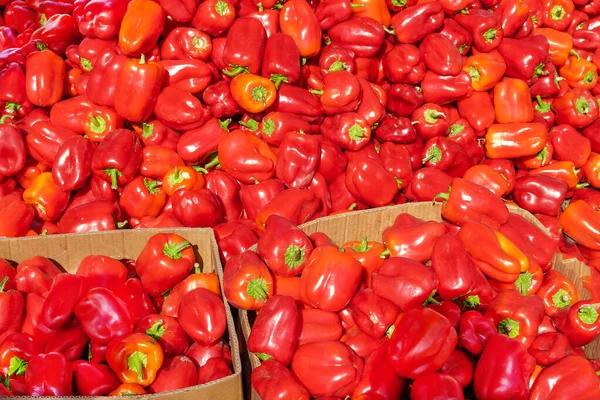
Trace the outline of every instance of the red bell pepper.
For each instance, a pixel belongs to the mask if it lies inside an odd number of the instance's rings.
[[[559,331],[567,336],[570,344],[574,347],[579,347],[588,344],[595,339],[600,329],[600,323],[598,316],[597,305],[590,300],[581,300],[565,308],[560,309],[552,316],[552,320]]]
[[[208,121],[211,115],[209,109],[205,106],[194,96],[190,93],[171,84],[171,86],[165,87],[156,99],[156,103],[154,107],[154,113],[159,120],[169,127],[176,130],[189,130],[198,128]]]
[[[231,26],[227,35],[227,39],[223,53],[223,60],[227,67],[223,72],[230,76],[235,76],[243,72],[249,72],[253,74],[259,74],[265,48],[266,34],[262,24],[258,20],[251,18],[243,18],[235,21]],[[198,26],[195,27],[202,29]]]
[[[412,260],[400,257],[393,257],[386,260],[376,273],[372,275],[372,288],[374,293],[396,304],[401,310],[406,311],[431,302],[437,302],[433,298],[437,289],[438,283],[437,277],[431,268],[420,263]],[[403,290],[390,290],[392,287],[397,288],[403,288]]]
[[[57,14],[48,18],[43,25],[34,31],[31,35],[31,40],[38,40],[45,44],[47,48],[59,55],[63,55],[68,46],[72,44],[76,41],[76,37],[74,33],[74,18],[68,14]]]
[[[194,264],[194,272],[181,281],[174,286],[164,300],[161,310],[161,315],[177,317],[180,303],[183,296],[194,289],[201,288],[207,289],[220,296],[221,294],[218,279],[215,273],[202,273],[198,264]]]
[[[458,345],[467,349],[472,355],[479,355],[485,347],[489,339],[497,333],[497,329],[491,320],[484,318],[482,314],[476,311],[466,311],[461,317],[459,328],[459,334]]]
[[[159,393],[181,389],[193,386],[199,382],[198,373],[193,361],[189,357],[178,355],[169,361],[166,361],[158,372],[155,380],[148,388],[149,393]]]
[[[139,56],[149,52],[156,43],[163,30],[165,18],[165,12],[159,3],[148,0],[137,0],[129,2],[123,17],[119,33],[119,47],[124,54],[134,56]]]
[[[535,358],[537,363],[544,366],[553,364],[561,359],[574,353],[567,336],[558,332],[546,332],[538,335],[531,345],[528,350],[531,355]]]
[[[462,388],[456,379],[449,375],[438,373],[432,373],[416,379],[411,386],[411,399],[418,400],[424,400],[438,397],[461,400],[464,399]]]
[[[391,22],[392,28],[398,42],[401,43],[416,43],[435,31],[442,26],[444,19],[444,13],[441,4],[432,1],[431,4],[427,3],[412,5],[402,10],[392,17]]]
[[[132,181],[135,177],[142,158],[142,150],[138,139],[131,131],[124,129],[119,129],[107,135],[103,141],[97,147],[92,159],[92,166],[94,174],[111,183],[111,187],[116,190],[119,185],[127,184]]]
[[[127,9],[128,1],[124,0],[110,0],[106,1],[102,0],[78,0],[74,6],[73,15],[76,21],[79,32],[86,37],[96,37],[102,39],[109,39],[115,36],[119,33],[120,26]]]
[[[24,307],[25,309],[25,303],[23,295],[19,290],[10,290],[14,288],[14,281],[10,286],[13,288],[6,287],[9,280],[9,276],[4,276],[0,282],[0,304],[2,305],[2,309],[6,311],[0,322],[0,332],[6,332],[19,331],[23,317]]]
[[[528,381],[535,367],[535,359],[527,353],[526,347],[521,343],[504,335],[496,334],[489,339],[479,360],[476,367],[473,382],[474,391],[477,398],[483,398],[493,400],[508,398],[527,400],[529,395]]]
[[[583,357],[573,355],[566,357],[543,370],[533,384],[529,398],[532,400],[542,400],[556,398],[565,398],[565,396],[574,396],[578,398],[595,398],[600,396],[600,390],[597,384],[598,379],[592,364]],[[572,382],[577,382],[574,388]]]
[[[576,88],[555,99],[552,103],[552,108],[556,114],[556,124],[567,124],[577,128],[583,128],[589,125],[597,119],[598,115],[598,105],[594,98],[589,91],[585,89]]]
[[[426,69],[424,61],[420,51],[416,46],[409,44],[398,44],[383,56],[382,61],[383,71],[385,75],[391,82],[395,83],[418,84],[423,78]]]
[[[286,133],[291,132],[303,133],[311,132],[310,124],[300,116],[295,114],[278,112],[273,112],[266,115],[262,120],[259,126],[262,139],[268,143],[275,146],[280,146],[284,138]]]
[[[290,363],[298,345],[298,340],[302,326],[300,315],[296,307],[296,303],[291,297],[275,295],[266,302],[253,325],[252,330],[248,338],[248,350],[254,353],[262,360],[274,359],[286,365]]]
[[[147,62],[143,54],[141,59],[129,59],[124,62],[118,73],[115,88],[114,106],[116,110],[123,118],[135,122],[145,121],[150,115],[154,107],[162,85],[165,74],[165,70],[161,63],[150,61]],[[141,1],[152,3],[150,0],[139,0]],[[132,102],[132,97],[135,93],[135,98]]]
[[[236,180],[228,174],[219,170],[213,170],[205,176],[207,190],[208,189],[213,192],[220,202],[223,208],[223,215],[224,221],[233,221],[239,219],[242,213],[242,206],[239,194],[240,186]]]
[[[475,282],[476,270],[476,266],[471,260],[464,245],[461,240],[454,236],[450,235],[446,235],[439,238],[435,243],[431,258],[431,264],[432,268],[439,280],[439,284],[437,290],[442,299],[449,301],[469,293]]]
[[[471,78],[468,73],[463,70],[457,76],[445,76],[439,75],[431,71],[426,72],[421,83],[424,101],[428,103],[446,104],[466,98],[472,95],[473,89],[471,82]]]
[[[88,180],[92,173],[92,159],[95,149],[95,145],[89,140],[80,136],[72,136],[63,142],[57,152],[52,169],[52,177],[56,185],[62,190],[66,192],[81,188]]]
[[[99,364],[82,360],[77,360],[72,364],[73,370],[73,384],[75,388],[75,392],[79,395],[86,396],[106,396],[120,385],[120,382],[109,366],[103,364]]]
[[[398,375],[412,379],[417,379],[439,369],[447,361],[457,344],[457,334],[445,317],[438,313],[428,308],[408,310],[397,324],[390,340],[388,354],[390,362]],[[422,348],[427,348],[433,351],[424,353]]]
[[[363,371],[364,361],[359,357],[348,347],[341,342],[333,341],[327,341],[303,345],[296,351],[292,363],[292,371],[310,392],[312,396],[345,396],[350,394],[357,386]],[[318,356],[321,362],[316,365],[309,361]]]
[[[124,302],[115,295],[111,290],[102,287],[90,290],[77,305],[74,310],[75,316],[82,322],[82,326],[86,334],[93,340],[99,343],[108,343],[113,339],[125,336],[131,333],[134,327],[134,322],[132,314]]]
[[[298,346],[301,346],[306,344],[327,341],[334,341],[338,340],[342,337],[343,329],[338,315],[332,312],[315,309],[299,309],[301,324],[302,324],[300,332]]]
[[[353,52],[356,57],[370,57],[375,56],[383,44],[385,33],[382,26],[372,18],[355,16],[347,20],[339,23],[329,29],[328,34],[332,44],[340,46],[342,48]]]
[[[73,370],[70,362],[61,353],[51,352],[53,353],[40,354],[32,358],[28,364],[25,376],[26,388],[25,393],[30,396],[71,396],[73,392],[72,382]]]
[[[191,271],[195,261],[195,256],[191,247],[190,243],[180,236],[173,234],[157,234],[149,239],[136,261],[136,271],[142,282],[147,292],[152,296],[158,296],[162,295],[173,287],[177,283],[183,280]]]
[[[153,383],[159,370],[163,363],[164,355],[160,346],[153,338],[141,333],[133,333],[110,342],[107,348],[106,353],[107,362],[122,383],[136,383],[143,387],[148,386]]]
[[[404,257],[419,262],[425,262],[431,258],[434,246],[438,239],[447,232],[445,227],[440,223],[433,221],[429,221],[408,227],[404,227],[392,226],[385,229],[382,236],[387,249],[389,250],[391,257]]]
[[[0,200],[0,229],[0,237],[15,237],[24,236],[31,226],[35,213],[32,207],[21,200],[21,196],[15,193],[4,196]]]
[[[191,227],[211,227],[216,225],[222,221],[222,207],[217,197],[212,191],[203,188],[194,190],[182,189],[177,190],[171,198],[174,216],[186,226]],[[192,208],[191,204],[195,205]]]
[[[307,221],[313,216],[320,206],[320,200],[313,191],[297,189],[288,189],[276,194],[271,201],[258,212],[256,218],[256,224],[259,230],[264,230],[267,219],[274,214],[282,216],[286,218],[296,225],[299,225]]]
[[[123,227],[124,223],[117,220],[120,215],[120,211],[116,205],[109,201],[92,201],[94,202],[82,204],[66,211],[59,221],[58,226],[60,233],[80,233],[109,230],[113,230],[119,227]]]
[[[275,176],[289,187],[306,188],[316,172],[321,153],[319,140],[316,136],[301,134],[295,134],[289,131],[282,141],[279,150],[275,171]]]
[[[531,102],[531,96],[526,82],[519,79],[505,78],[494,87],[494,105],[496,116],[496,121],[503,124],[508,123],[528,123],[532,121],[534,116],[533,109]]]
[[[362,274],[362,267],[357,260],[333,247],[321,247],[314,249],[308,260],[301,277],[300,296],[305,303],[314,307],[327,311],[339,311],[349,303],[360,282]],[[324,285],[325,282],[335,282],[335,286]],[[322,276],[328,276],[327,280],[323,280]],[[331,263],[331,260],[336,260],[336,263]]]
[[[422,150],[422,162],[427,166],[436,168],[446,172],[449,175],[453,177],[461,177],[470,166],[470,160],[466,153],[460,145],[450,140],[446,137],[433,137],[426,142]]]
[[[228,135],[219,142],[219,161],[223,169],[237,179],[246,183],[251,183],[255,181],[263,181],[273,176],[275,171],[275,166],[277,158],[269,146],[251,133],[239,130],[235,130]]]
[[[223,279],[224,293],[230,303],[238,308],[259,310],[273,293],[273,278],[270,271],[255,252],[251,251],[247,251],[238,256],[231,257],[225,266]]]
[[[388,343],[381,346],[370,355],[365,361],[363,373],[362,377],[358,385],[352,393],[352,396],[357,398],[373,396],[380,396],[383,398],[399,398],[403,392],[405,387],[405,380],[400,377],[396,374],[388,357]]]
[[[269,268],[276,274],[280,276],[293,276],[301,274],[312,252],[313,247],[307,235],[282,216],[276,215],[272,215],[267,220],[265,227],[265,231],[258,240],[258,252],[262,257]]]
[[[478,185],[459,178],[454,178],[452,182],[448,193],[441,196],[435,196],[447,200],[442,207],[442,216],[446,219],[456,224],[461,225],[471,221],[481,221],[492,226],[498,226],[508,221],[509,213],[507,208],[500,198],[484,188]]]
[[[561,273],[555,270],[551,270],[546,273],[542,284],[536,294],[544,303],[547,315],[551,317],[558,311],[578,302],[578,293],[573,283]]]
[[[568,186],[565,182],[549,176],[539,175],[528,175],[517,179],[515,184],[514,197],[516,203],[521,207],[533,213],[540,213],[550,216],[558,216],[560,212],[561,206],[566,197]]]
[[[227,0],[210,0],[202,3],[197,7],[196,12],[191,22],[192,26],[214,37],[215,37],[226,31],[233,23],[235,18],[235,4]]]
[[[44,50],[39,52],[35,52],[27,56],[26,71],[26,92],[28,100],[35,105],[42,107],[52,106],[60,100],[63,94],[63,83],[65,75],[65,64],[63,59],[50,50]]]
[[[180,304],[178,317],[181,325],[190,338],[201,345],[209,346],[214,344],[220,340],[227,327],[227,323],[225,311],[221,298],[213,292],[203,288],[199,288],[191,291],[184,295]],[[201,308],[202,312],[198,312]]]
[[[544,314],[544,307],[540,298],[536,296],[523,296],[518,291],[510,290],[501,292],[495,297],[486,310],[485,317],[491,319],[498,328],[498,332],[520,341],[527,347],[531,344],[537,333],[538,328],[542,321]]]
[[[482,9],[471,9],[464,14],[460,13],[455,16],[455,20],[473,36],[473,45],[478,51],[487,53],[497,48],[503,39],[504,33],[500,19],[496,14],[490,13]]]
[[[25,142],[21,133],[16,127],[8,124],[0,124],[0,153],[1,157],[0,166],[0,176],[5,177],[14,176],[24,168],[26,159],[26,153]]]
[[[39,321],[44,325],[52,329],[57,329],[65,325],[73,313],[75,307],[86,293],[87,289],[86,280],[81,276],[69,274],[61,274],[54,277],[51,287],[44,300]]]
[[[254,388],[262,400],[272,400],[284,398],[291,398],[299,400],[310,400],[310,395],[308,391],[298,380],[296,376],[283,364],[275,360],[266,360],[259,367],[252,371],[251,379],[253,388]]]
[[[159,342],[166,356],[169,357],[184,353],[189,346],[191,341],[176,318],[163,315],[152,314],[145,317],[137,323],[136,332],[144,333]]]
[[[348,190],[355,198],[361,202],[371,206],[383,206],[390,203],[398,190],[399,183],[396,177],[386,169],[382,161],[376,154],[372,157],[367,154],[369,145],[367,145],[363,151],[349,162],[345,179]]]
[[[365,289],[356,293],[349,305],[353,319],[358,327],[365,333],[377,339],[383,337],[386,333],[389,327],[393,325],[400,311],[398,307],[390,301],[381,297],[374,293],[369,289]]]
[[[26,293],[35,293],[44,296],[46,296],[51,287],[52,281],[56,276],[60,274],[60,270],[49,260],[44,257],[36,256],[23,261],[17,265],[16,274],[14,278],[17,290]]]

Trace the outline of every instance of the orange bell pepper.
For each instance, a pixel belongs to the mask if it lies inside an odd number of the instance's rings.
[[[131,396],[142,395],[147,394],[146,390],[141,386],[137,384],[130,384],[124,383],[117,387],[116,389],[109,393],[109,396]]]
[[[533,121],[534,113],[529,87],[525,81],[519,79],[505,78],[497,84],[494,90],[494,106],[497,123],[527,123]]]
[[[192,168],[184,166],[177,166],[165,174],[162,183],[162,187],[164,191],[168,196],[172,196],[177,190],[182,189],[194,190],[201,189],[205,186],[205,180],[202,174]]]
[[[576,168],[574,163],[570,161],[556,161],[544,166],[530,171],[530,175],[544,175],[552,177],[561,180],[566,183],[570,189],[574,189],[579,182],[579,176],[580,170]]]
[[[385,0],[353,0],[351,5],[353,12],[355,16],[368,17],[374,19],[382,25],[386,27],[390,25],[391,17],[390,13]]]
[[[506,63],[496,50],[490,53],[481,53],[473,55],[467,59],[463,66],[463,71],[466,71],[471,77],[472,86],[474,91],[486,91],[492,89],[502,78],[506,70]]]
[[[263,111],[274,103],[277,95],[277,90],[275,84],[267,78],[257,75],[246,73],[235,76],[231,81],[230,88],[232,96],[237,103],[245,110],[251,113],[258,113]]]
[[[526,272],[529,268],[529,261],[527,256],[515,245],[502,234],[480,223],[469,222],[461,227],[458,236],[463,242],[473,261],[483,274],[490,278],[502,283],[513,283],[518,279],[521,272]]]
[[[580,57],[578,53],[571,51],[572,55],[569,56],[566,62],[559,70],[560,76],[565,79],[566,83],[572,88],[581,88],[591,90],[598,82],[598,77],[597,66],[592,62]]]
[[[544,147],[547,141],[548,134],[546,125],[539,123],[510,123],[506,124],[495,124],[489,127],[485,137],[486,141],[485,146],[487,157],[493,159],[516,158],[534,155],[541,151]]]
[[[559,220],[562,226],[563,232],[565,234],[582,246],[592,250],[600,250],[600,214],[593,209],[585,200],[578,200],[570,203],[569,205],[560,216]]]
[[[162,349],[158,342],[146,334],[140,333],[134,333],[127,336],[113,340],[108,345],[106,351],[106,360],[121,382],[127,384],[137,384],[143,387],[147,387],[154,382],[158,371],[163,364],[164,354]]]
[[[158,3],[151,0],[132,0],[129,4],[121,24],[118,41],[119,46],[123,54],[134,56],[139,56],[150,51],[156,44],[164,28],[166,14],[162,8]]]
[[[49,221],[54,221],[59,217],[66,207],[70,197],[69,192],[63,192],[55,183],[51,172],[44,172],[37,176],[31,184],[23,193],[23,199],[25,203],[33,205],[35,207],[37,215],[44,220]]]
[[[600,154],[593,152],[591,152],[590,156],[582,168],[583,175],[588,183],[592,186],[596,188],[600,188]]]
[[[321,49],[321,44],[322,34],[319,23],[310,5],[304,0],[291,0],[284,3],[279,15],[279,20],[281,32],[292,37],[298,48],[302,57],[311,57],[317,55]]]
[[[542,35],[549,41],[549,53],[551,61],[555,66],[560,67],[564,65],[567,61],[571,51],[573,48],[573,37],[568,33],[549,28],[534,29],[534,35]]]

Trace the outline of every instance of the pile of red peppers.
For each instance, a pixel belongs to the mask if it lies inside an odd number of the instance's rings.
[[[0,238],[143,228],[213,227],[225,267],[224,288],[230,302],[241,309],[262,310],[256,325],[268,327],[277,314],[289,322],[279,331],[299,340],[269,348],[257,332],[248,345],[267,361],[254,373],[255,387],[265,399],[293,396],[272,391],[282,387],[301,398],[371,394],[372,380],[392,382],[382,398],[410,392],[414,399],[431,399],[431,390],[445,390],[444,397],[488,399],[597,399],[596,364],[582,360],[581,347],[596,338],[600,281],[600,0],[0,0]],[[0,317],[0,372],[14,394],[109,394],[120,384],[134,384],[151,393],[208,381],[231,373],[231,360],[218,334],[201,335],[198,327],[176,319],[181,304],[193,325],[202,317],[182,305],[207,301],[208,294],[183,295],[200,285],[187,264],[168,279],[149,254],[144,262],[122,263],[102,257],[94,276],[117,271],[116,289],[101,278],[60,274],[42,259],[32,261],[35,274],[12,269],[2,266],[0,299],[13,311]],[[415,201],[441,201],[444,223],[416,221],[404,215],[383,236],[381,242],[353,242],[340,251],[321,236],[307,239],[296,226],[328,215]],[[91,353],[102,354],[114,331],[121,339],[146,332],[164,351],[163,368],[147,361],[157,375],[154,383],[127,373],[127,383],[112,362],[91,373],[110,378],[102,390],[77,386],[78,367],[92,369],[81,357],[89,341]],[[555,251],[590,265],[590,275],[583,280],[591,294],[591,302],[580,302],[571,282],[550,267]],[[166,308],[177,335],[204,347],[196,352],[169,351],[157,333],[171,321],[155,315]],[[54,286],[69,287],[68,309],[41,321]],[[101,338],[88,321],[105,326],[104,302],[126,315]],[[548,237],[523,218],[510,214],[505,204],[514,204],[534,214],[550,233]],[[206,318],[221,318],[218,296],[213,296]],[[74,341],[54,335],[58,333],[78,339],[67,355],[61,348]],[[219,361],[213,363],[201,352],[208,346]],[[419,346],[436,350],[425,354],[412,351]],[[30,346],[11,362],[18,346]],[[218,280],[212,275],[211,286],[218,295]],[[127,269],[135,269],[139,278],[128,278]],[[179,377],[160,379],[161,370]],[[334,279],[321,288],[323,274]],[[513,366],[521,368],[508,377],[505,371]],[[155,256],[163,260],[159,242]]]
[[[262,400],[291,399],[306,400],[317,399],[505,400],[600,399],[600,359],[588,359],[582,348],[600,335],[600,304],[595,300],[581,300],[574,282],[553,267],[553,256],[559,249],[559,239],[521,215],[510,213],[500,198],[487,191],[486,203],[464,208],[464,199],[485,195],[486,189],[457,177],[441,210],[444,222],[426,221],[401,212],[379,238],[370,238],[339,244],[320,231],[309,236],[280,215],[270,216],[256,249],[231,258],[224,270],[224,287],[227,300],[238,308],[258,311],[247,340],[247,349],[262,361],[251,374],[252,385]]]
[[[560,244],[562,252],[591,264],[600,263],[600,194],[600,140],[598,67],[600,63],[600,0],[209,0],[0,0],[0,237],[11,237],[150,227],[215,227],[224,260],[255,245],[269,215],[280,215],[297,224],[331,214],[414,201],[429,201],[448,189],[454,177],[477,183],[532,213],[566,237]]]
[[[232,356],[223,336],[227,329],[227,319],[217,274],[201,272],[190,243],[177,234],[157,234],[150,238],[136,260],[117,260],[107,256],[91,255],[83,259],[74,274],[65,273],[47,258],[38,256],[22,261],[15,267],[5,260],[0,259],[0,369],[0,396],[119,396],[166,392],[209,382],[232,375]]]

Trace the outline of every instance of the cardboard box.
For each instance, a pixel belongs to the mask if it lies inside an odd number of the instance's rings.
[[[316,232],[323,232],[340,245],[351,240],[359,240],[365,235],[371,240],[381,240],[383,230],[392,224],[398,214],[407,213],[427,221],[441,221],[441,204],[428,202],[413,203],[355,212],[318,219],[299,226],[303,231],[309,235]],[[574,259],[564,260],[561,254],[555,254],[553,260],[554,268],[572,280],[579,290],[580,299],[590,298],[589,293],[583,289],[581,277],[589,274],[589,268],[584,264]],[[248,338],[256,313],[239,310],[240,320],[244,341]],[[510,212],[521,215],[546,232],[545,227],[530,213],[515,206],[508,206]],[[598,339],[585,347],[586,354],[590,357],[600,357],[600,340]],[[253,354],[246,350],[241,353],[245,360],[244,364],[250,364],[253,369],[260,365],[260,360]],[[245,378],[246,392],[251,391],[251,399],[261,399],[249,384],[249,378]],[[251,371],[244,371],[246,375]],[[241,345],[246,348],[245,344]]]
[[[0,257],[17,263],[34,256],[44,256],[57,262],[69,272],[75,272],[81,260],[88,255],[104,255],[119,259],[127,258],[135,260],[151,236],[158,233],[176,233],[187,239],[194,247],[198,262],[201,266],[203,272],[217,272],[221,282],[221,291],[223,292],[222,276],[223,272],[214,235],[211,229],[174,228],[176,229],[155,229],[114,231],[83,234],[55,235],[44,237],[28,237],[0,240]],[[241,363],[239,351],[239,344],[234,321],[228,301],[223,297],[227,318],[227,338],[229,342],[234,371],[233,375],[213,382],[176,391],[139,397],[164,400],[242,400]]]

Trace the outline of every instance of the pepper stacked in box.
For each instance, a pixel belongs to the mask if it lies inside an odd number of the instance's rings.
[[[224,289],[229,302],[238,308],[258,311],[247,340],[247,349],[262,361],[252,372],[252,385],[262,400],[320,398],[445,400],[481,399],[496,400],[600,399],[600,360],[588,360],[582,348],[600,335],[599,302],[580,299],[574,283],[552,267],[559,241],[522,216],[510,213],[499,197],[472,183],[457,178],[441,211],[443,222],[425,221],[401,212],[379,238],[364,238],[338,245],[321,232],[308,235],[281,216],[269,216],[255,253],[252,249],[231,258],[224,269]],[[484,195],[486,203],[465,205],[463,198],[476,198]],[[348,234],[360,237],[360,227]]]
[[[157,234],[149,239],[137,260],[116,260],[107,256],[91,255],[81,261],[75,274],[63,273],[48,258],[37,256],[20,262],[15,268],[0,258],[0,378],[0,395],[59,396],[116,396],[166,392],[213,381],[232,374],[232,360],[228,346],[222,338],[228,326],[217,274],[200,272],[191,244],[177,234]]]
[[[599,0],[459,0],[425,1],[364,0],[290,1],[220,0],[142,0],[0,1],[0,155],[0,237],[96,231],[132,227],[216,226],[224,260],[253,245],[269,214],[283,215],[296,224],[332,213],[430,199],[447,190],[454,177],[478,183],[535,214],[542,214],[546,223],[566,232],[570,239],[560,245],[564,252],[593,264],[600,246],[600,218],[596,214],[600,146],[597,97],[600,33]],[[568,199],[576,200],[561,221],[556,221]]]

